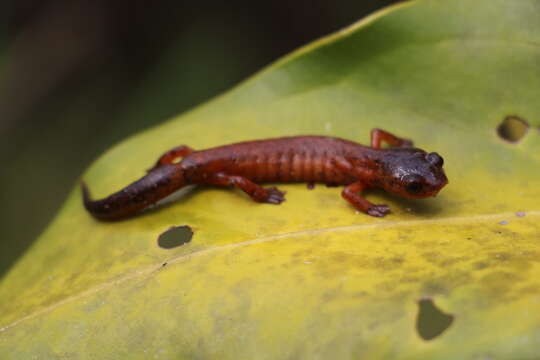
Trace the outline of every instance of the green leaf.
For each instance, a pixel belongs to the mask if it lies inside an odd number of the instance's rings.
[[[183,143],[199,149],[243,140],[301,134],[333,135],[367,143],[370,128],[379,127],[414,140],[419,147],[442,154],[450,182],[435,199],[408,201],[377,192],[368,195],[373,202],[388,202],[394,213],[380,220],[356,212],[339,196],[340,189],[319,186],[310,192],[304,185],[281,185],[289,198],[280,206],[253,203],[241,193],[225,189],[201,188],[168,205],[126,221],[110,223],[97,222],[83,210],[79,188],[75,189],[50,227],[0,283],[0,353],[2,358],[54,358],[305,359],[442,359],[537,359],[540,334],[540,151],[540,106],[540,2],[532,0],[434,0],[405,3],[382,11],[338,33],[300,49],[214,101],[117,145],[94,164],[84,176],[96,197],[105,196],[141,176],[163,151]],[[188,225],[195,233],[189,243],[168,249],[158,246],[158,236],[172,226]],[[521,119],[531,126],[517,144],[501,140],[496,128],[508,117]]]

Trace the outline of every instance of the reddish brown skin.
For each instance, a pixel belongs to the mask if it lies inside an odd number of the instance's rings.
[[[95,217],[104,220],[115,220],[135,215],[141,210],[183,187],[192,184],[203,184],[217,186],[234,186],[242,190],[257,202],[276,204],[283,202],[285,193],[274,187],[264,188],[256,183],[278,183],[305,182],[309,184],[322,183],[329,185],[346,185],[341,195],[357,209],[372,216],[381,217],[389,213],[388,205],[374,205],[358,194],[368,188],[382,188],[386,191],[410,198],[422,198],[434,196],[448,183],[443,167],[443,159],[436,153],[428,153],[413,146],[411,140],[400,138],[378,128],[371,131],[371,147],[335,137],[317,136],[301,136],[244,142],[197,151],[182,145],[163,154],[144,177],[102,200],[91,201],[88,189],[83,183],[83,196],[85,208]],[[382,141],[388,143],[392,148],[381,148]]]

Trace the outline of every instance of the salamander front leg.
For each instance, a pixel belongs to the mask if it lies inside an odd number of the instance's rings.
[[[376,148],[381,148],[381,142],[383,141],[394,147],[413,147],[413,142],[409,139],[401,138],[394,135],[381,129],[374,128],[371,132],[371,147]]]
[[[285,200],[285,192],[281,191],[275,187],[264,188],[259,185],[254,183],[246,178],[239,176],[230,176],[222,173],[218,173],[210,180],[206,183],[213,185],[222,186],[234,186],[240,189],[250,196],[254,201],[259,202],[275,204],[279,204]]]
[[[154,166],[147,171],[149,172],[161,166],[178,162],[182,158],[188,155],[194,151],[194,150],[189,147],[185,145],[181,145],[170,150],[165,153],[159,158]]]
[[[366,189],[366,185],[361,182],[356,182],[345,187],[342,193],[343,198],[350,202],[353,206],[359,210],[368,214],[375,217],[383,217],[391,211],[387,205],[376,205],[370,202],[359,195],[359,193]]]

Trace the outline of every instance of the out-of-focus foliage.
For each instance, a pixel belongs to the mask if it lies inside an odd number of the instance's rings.
[[[0,159],[2,166],[0,181],[0,274],[4,273],[51,219],[82,172],[97,155],[123,138],[180,113],[224,91],[277,58],[308,42],[354,21],[359,17],[396,0],[333,1],[311,0],[308,6],[300,2],[256,2],[245,0],[213,2],[106,0],[26,0],[4,2],[0,6],[0,35],[0,52],[10,61],[0,62]]]

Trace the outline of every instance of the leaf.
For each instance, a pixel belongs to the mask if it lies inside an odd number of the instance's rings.
[[[183,142],[197,149],[249,139],[312,133],[337,136],[367,143],[370,128],[380,127],[414,140],[419,147],[443,154],[450,183],[435,200],[407,201],[378,192],[368,195],[372,201],[389,203],[394,213],[381,220],[357,213],[339,196],[340,189],[319,186],[310,191],[303,185],[282,185],[289,199],[279,207],[253,203],[241,193],[224,189],[199,189],[170,204],[122,222],[108,223],[94,221],[82,208],[79,188],[75,189],[50,227],[0,283],[0,352],[3,358],[101,358],[258,359],[305,358],[440,359],[537,358],[540,335],[540,204],[540,109],[537,104],[540,93],[540,2],[531,0],[501,1],[432,0],[406,3],[386,9],[340,32],[300,49],[214,101],[117,145],[94,164],[84,176],[96,197],[104,196],[136,179],[166,150]],[[188,244],[167,249],[158,246],[158,236],[172,226],[188,225],[195,233]],[[508,117],[518,117],[532,126],[518,144],[500,139],[497,127]],[[425,302],[443,320],[437,324],[424,324],[431,317],[419,312]]]

